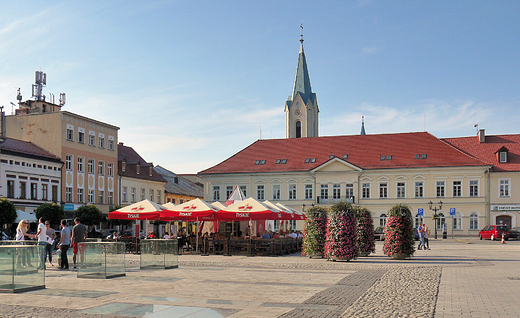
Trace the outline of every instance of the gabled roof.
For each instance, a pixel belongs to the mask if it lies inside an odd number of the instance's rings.
[[[448,138],[442,139],[443,141],[480,160],[490,165],[493,165],[493,171],[520,171],[520,134],[515,134],[511,135],[493,135],[485,136],[485,142],[480,142],[477,136],[468,137]],[[507,162],[503,163],[499,161],[496,153],[505,147],[508,151],[508,155]]]
[[[167,182],[165,186],[165,189],[167,193],[190,196],[200,198],[204,198],[204,189],[202,185],[199,185],[181,176],[158,165],[154,168]]]
[[[12,155],[30,158],[50,161],[57,162],[62,162],[60,158],[30,142],[20,140],[6,137],[0,137],[0,152],[4,154],[10,154]]]
[[[409,133],[359,135],[259,140],[222,162],[213,167],[200,172],[199,174],[272,172],[284,172],[309,171],[336,157],[364,170],[369,169],[415,168],[436,167],[485,166],[484,162],[467,155],[461,151],[443,142],[434,136],[426,132]],[[420,159],[415,159],[418,154]]]
[[[153,169],[153,163],[149,163],[144,160],[132,147],[124,146],[121,142],[118,145],[118,175],[121,176],[146,180],[150,181],[165,182],[167,181]],[[125,162],[125,172],[122,168],[122,163],[123,159]],[[137,173],[137,167],[139,164],[139,173]],[[152,173],[150,176],[150,169],[151,168]]]

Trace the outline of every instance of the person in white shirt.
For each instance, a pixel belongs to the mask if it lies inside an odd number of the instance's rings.
[[[170,239],[169,233],[167,232],[165,233],[163,238],[166,239]]]
[[[40,259],[40,264],[38,268],[39,269],[45,269],[45,255],[46,253],[45,248],[47,244],[47,241],[46,228],[43,221],[43,217],[39,219],[37,234],[34,236],[36,236],[38,240],[38,245],[42,247],[40,249],[39,247]]]

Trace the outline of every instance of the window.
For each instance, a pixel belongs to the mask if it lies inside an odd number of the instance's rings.
[[[157,190],[157,203],[159,203],[160,205],[161,201],[161,191],[159,190]]]
[[[38,186],[37,188],[37,183],[31,183],[31,200],[37,200],[38,196],[37,197]]]
[[[310,200],[313,199],[313,185],[311,184],[306,184],[305,187],[305,198],[306,200]]]
[[[66,169],[67,171],[71,171],[73,170],[72,165],[73,156],[68,154],[66,156]]]
[[[122,172],[125,172],[126,170],[126,161],[123,160],[122,163]]]
[[[104,191],[100,190],[98,194],[98,204],[104,204]]]
[[[301,138],[301,132],[302,130],[301,123],[302,122],[298,121],[296,123],[296,138]]]
[[[362,186],[362,198],[365,199],[369,199],[370,197],[370,183],[363,183]]]
[[[136,168],[136,172],[139,176],[140,172],[140,166],[141,165],[137,164]]]
[[[114,140],[109,140],[108,143],[108,150],[114,150]]]
[[[508,197],[510,196],[509,189],[509,179],[500,179],[499,182],[499,191],[500,197]]]
[[[95,135],[89,134],[89,146],[95,146]]]
[[[379,198],[388,198],[388,183],[384,182],[379,184]]]
[[[387,216],[386,214],[381,214],[379,218],[379,226],[384,227],[386,226],[386,222]]]
[[[43,200],[47,201],[48,199],[48,185],[46,184],[42,184],[42,200]]]
[[[328,185],[329,184],[322,184],[320,190],[320,202],[323,203],[328,203],[329,192]]]
[[[113,205],[114,203],[114,192],[110,191],[108,193],[108,203],[109,205]]]
[[[348,202],[352,202],[351,201],[354,196],[354,189],[353,184],[349,183],[347,183],[346,186],[346,198]]]
[[[437,181],[436,184],[436,197],[445,197],[445,181]]]
[[[265,196],[264,185],[257,185],[257,199],[260,200],[265,200]]]
[[[469,229],[472,230],[479,230],[478,217],[477,213],[474,212],[470,214]]]
[[[501,162],[507,162],[507,153],[506,151],[502,151],[499,153],[500,161]]]
[[[446,224],[446,220],[444,214],[439,212],[438,217],[436,220],[436,226],[438,231],[443,231]]]
[[[100,148],[104,148],[104,139],[105,141],[104,137],[102,137],[100,136],[98,140],[99,149]]]
[[[123,202],[127,202],[127,187],[123,187],[122,196],[122,200]],[[90,203],[90,200],[89,201]]]
[[[20,187],[20,199],[26,199],[26,182],[20,182],[19,189]]]
[[[462,181],[453,181],[453,197],[461,197],[462,195]]]
[[[153,203],[154,199],[154,191],[155,190],[151,189],[149,191],[150,202],[151,200]]]
[[[339,184],[333,184],[332,195],[333,202],[339,202],[341,197],[341,185]]]
[[[424,194],[424,184],[421,180],[421,182],[415,182],[415,198],[423,198]]]
[[[246,197],[247,199],[247,186],[244,185],[239,187],[242,192],[245,198]]]
[[[233,191],[233,186],[226,186],[226,199],[228,199],[231,195]]]
[[[83,171],[84,173],[83,167],[84,169],[84,158],[82,157],[78,157],[77,160],[77,168],[78,172],[82,173]]]
[[[462,220],[461,215],[457,213],[453,218],[453,230],[462,230]]]
[[[104,163],[103,161],[99,161],[98,166],[98,175],[100,176],[104,176]]]
[[[72,202],[72,187],[66,187],[66,202]]]
[[[85,141],[84,136],[84,132],[81,132],[81,130],[78,134],[78,142],[80,143],[84,143]]]
[[[423,217],[420,217],[417,213],[414,219],[414,227],[417,228],[423,224]]]
[[[132,203],[136,202],[136,188],[131,188],[131,201]]]
[[[14,198],[14,187],[15,181],[13,180],[7,180],[7,197],[10,198]]]
[[[67,140],[72,141],[73,141],[73,129],[67,128],[66,132],[66,136]]]
[[[84,190],[82,189],[77,189],[77,202],[79,203],[83,203],[84,199]]]
[[[296,200],[297,191],[296,189],[296,185],[292,184],[294,185],[289,185],[289,200]]]
[[[273,200],[280,200],[281,194],[281,186],[279,185],[273,185],[273,192],[272,194]]]
[[[397,185],[397,198],[405,198],[406,196],[406,191],[405,182],[398,182]]]
[[[88,195],[88,203],[94,203],[95,194],[94,190],[89,190]],[[126,193],[125,195],[125,200],[126,198]]]
[[[52,185],[52,201],[57,202],[58,200],[58,186],[56,185]]]
[[[89,159],[88,162],[88,173],[90,174],[94,174],[94,170],[95,160],[93,159]]]
[[[478,180],[470,180],[469,183],[469,196],[472,197],[478,197],[479,195],[479,191]]]
[[[112,163],[108,163],[107,168],[108,177],[113,177],[114,175],[114,164]]]
[[[140,192],[141,190],[141,200],[140,198],[141,202],[143,200],[145,200],[145,189],[143,188],[141,188]]]

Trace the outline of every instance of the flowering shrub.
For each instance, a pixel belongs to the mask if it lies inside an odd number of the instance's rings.
[[[375,252],[375,248],[374,229],[372,216],[370,211],[366,208],[356,207],[355,210],[357,218],[357,227],[358,231],[357,242],[358,248],[360,255],[367,255],[371,253]]]
[[[328,259],[346,259],[348,260],[357,258],[358,254],[357,239],[357,222],[354,209],[350,203],[341,202],[332,206],[329,212],[329,218],[327,222],[327,232],[325,246],[325,253]]]
[[[316,256],[319,257],[323,257],[324,253],[324,249],[326,233],[327,212],[324,208],[320,207],[312,207],[305,212],[306,216],[304,231],[303,236],[302,255],[307,255],[310,257]]]
[[[383,250],[384,254],[389,256],[400,255],[405,255],[412,256],[415,250],[414,245],[413,220],[409,206],[402,204],[397,204],[392,207],[389,212],[385,229],[385,241]]]

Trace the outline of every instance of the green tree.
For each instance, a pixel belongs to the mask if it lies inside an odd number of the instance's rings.
[[[42,218],[46,221],[50,222],[51,226],[60,225],[61,220],[65,218],[65,214],[63,208],[59,205],[55,203],[44,203],[35,210],[35,214],[37,219]]]
[[[75,218],[79,218],[81,223],[85,225],[90,226],[101,223],[103,219],[102,213],[101,212],[95,205],[91,204],[89,205],[85,205],[81,206],[75,211],[74,216]]]
[[[0,202],[0,224],[3,229],[4,225],[9,225],[15,222],[18,215],[17,214],[16,209],[13,203],[7,199],[1,197]]]

